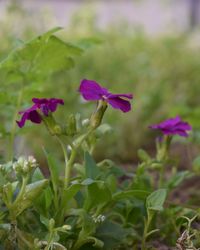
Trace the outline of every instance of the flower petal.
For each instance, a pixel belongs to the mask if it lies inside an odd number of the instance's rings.
[[[124,112],[127,112],[131,110],[131,106],[130,102],[119,97],[115,97],[113,98],[108,98],[107,100],[108,102],[113,108],[118,109],[119,109]]]
[[[28,119],[34,123],[38,123],[37,124],[41,123],[42,120],[40,116],[36,110],[32,111],[29,113]]]
[[[64,101],[61,99],[57,99],[53,98],[49,100],[49,102],[48,106],[51,112],[55,112],[57,108],[58,103],[59,104],[64,105]]]
[[[48,103],[48,99],[44,98],[32,98],[32,102],[36,104],[44,104]]]
[[[133,99],[133,94],[110,94],[106,97],[109,98],[121,97],[129,99]]]
[[[16,121],[16,122],[21,129],[25,124],[25,123],[28,118],[29,113],[28,115],[28,113],[24,113],[22,116],[20,121]]]
[[[99,84],[94,81],[85,79],[81,82],[79,89],[79,91],[82,95],[85,100],[90,100],[94,101],[103,99],[102,95],[107,95],[109,94],[107,89],[106,88],[102,88]]]

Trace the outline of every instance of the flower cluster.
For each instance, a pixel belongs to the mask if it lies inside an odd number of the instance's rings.
[[[97,216],[95,215],[93,215],[92,218],[96,224],[97,223],[105,222],[103,221],[107,218],[103,215],[101,214]]]
[[[25,157],[19,157],[17,161],[13,164],[13,168],[17,173],[22,174],[26,174],[30,172],[37,167],[38,163],[37,165],[36,159],[32,156],[30,156],[26,159]]]

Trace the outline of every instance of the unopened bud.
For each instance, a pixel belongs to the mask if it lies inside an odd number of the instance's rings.
[[[75,135],[77,131],[76,124],[76,119],[74,115],[72,114],[71,114],[68,119],[67,126],[67,134],[71,136]]]
[[[62,130],[61,126],[57,124],[58,125],[55,125],[53,129],[55,134],[57,135],[61,135],[62,134]]]
[[[49,221],[49,229],[51,232],[54,228],[55,224],[55,221],[52,217]]]
[[[86,119],[82,120],[82,125],[83,127],[87,127],[89,124],[90,120],[89,119]]]
[[[57,124],[52,114],[47,115],[49,116],[41,115],[41,117],[46,127],[51,135],[60,135],[62,132],[62,127],[61,129],[60,125]]]
[[[101,100],[101,101],[98,102],[97,108],[93,114],[92,115],[90,119],[90,123],[91,127],[95,129],[96,128],[101,124],[102,119],[107,107],[107,103],[106,102]]]
[[[63,225],[62,228],[67,231],[71,230],[71,225]]]

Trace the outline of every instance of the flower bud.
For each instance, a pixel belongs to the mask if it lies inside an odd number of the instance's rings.
[[[71,114],[68,119],[67,126],[67,134],[71,136],[75,135],[77,131],[76,124],[76,119],[74,115],[72,114]]]
[[[60,125],[56,123],[56,122],[52,114],[47,115],[49,116],[42,115],[40,114],[43,121],[46,127],[51,135],[61,135],[62,133],[62,129]]]
[[[49,231],[52,231],[54,229],[55,223],[55,221],[52,217],[49,221]]]
[[[82,125],[83,127],[87,127],[89,124],[90,120],[89,119],[86,119],[82,120]]]
[[[59,135],[63,134],[62,133],[62,129],[61,126],[57,124],[57,125],[54,126],[53,131],[54,129],[54,134]]]
[[[102,119],[107,107],[107,103],[104,101],[100,100],[98,103],[97,107],[95,111],[92,115],[90,119],[90,126],[95,129],[96,128],[101,124]]]
[[[67,231],[71,230],[72,226],[71,228],[71,225],[63,225],[62,228],[63,229]]]

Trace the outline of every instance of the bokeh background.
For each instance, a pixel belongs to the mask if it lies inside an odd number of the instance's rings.
[[[193,130],[188,141],[177,138],[172,149],[172,153],[181,157],[180,165],[186,168],[190,167],[191,161],[199,153],[200,133],[200,29],[200,0],[93,0],[89,1],[79,0],[14,0],[0,0],[0,37],[1,41],[0,52],[1,62],[6,59],[10,51],[23,41],[27,41],[58,25],[64,29],[55,34],[65,41],[73,44],[83,49],[82,55],[75,58],[75,66],[69,70],[63,70],[47,76],[38,82],[30,92],[28,86],[33,86],[35,80],[28,79],[20,107],[22,109],[30,105],[32,96],[36,97],[56,97],[65,99],[65,108],[60,108],[56,115],[59,120],[74,112],[78,112],[84,117],[88,117],[94,109],[94,103],[83,103],[76,91],[82,78],[95,80],[116,93],[134,93],[134,99],[132,103],[133,109],[128,115],[109,108],[103,120],[112,127],[98,143],[95,153],[96,159],[109,158],[125,164],[137,162],[137,149],[143,147],[151,153],[155,150],[154,141],[158,133],[149,130],[148,126],[164,119],[178,115],[192,124]],[[0,97],[1,139],[0,153],[2,160],[6,157],[10,142],[10,132],[14,126],[17,98],[19,94],[19,80],[12,80],[9,85],[0,70]],[[59,155],[56,142],[48,135],[43,126],[29,124],[22,130],[15,128],[15,155],[26,154],[33,154],[43,162],[44,160],[43,147]]]

